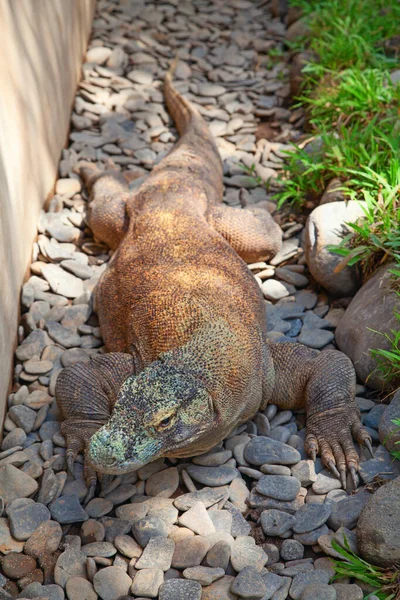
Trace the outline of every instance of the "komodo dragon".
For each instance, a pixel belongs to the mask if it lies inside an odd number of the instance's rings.
[[[307,409],[306,450],[314,460],[319,451],[324,464],[345,484],[347,466],[355,482],[359,459],[352,438],[371,449],[371,439],[361,424],[354,399],[356,378],[350,359],[334,349],[318,352],[296,343],[271,343],[267,338],[265,303],[260,289],[245,262],[265,260],[280,249],[282,232],[266,210],[232,208],[222,204],[223,182],[221,160],[210,131],[197,110],[173,88],[171,72],[166,75],[164,90],[166,103],[181,136],[176,146],[154,169],[136,193],[131,195],[125,178],[116,171],[96,172],[93,165],[83,168],[82,175],[92,192],[88,218],[95,237],[116,250],[97,286],[96,305],[107,353],[62,370],[56,385],[56,395],[63,419],[62,432],[66,438],[68,467],[72,470],[77,453],[85,449],[86,478],[90,485],[89,496],[94,492],[96,472],[122,475],[160,457],[188,457],[208,451],[233,430],[271,402],[284,409]]]

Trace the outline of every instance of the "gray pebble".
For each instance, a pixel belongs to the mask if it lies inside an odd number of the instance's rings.
[[[314,600],[318,597],[318,600],[336,600],[337,596],[336,591],[334,587],[327,584],[315,582],[310,584],[305,587],[301,596],[301,600]]]
[[[332,506],[329,504],[306,504],[295,513],[295,522],[293,526],[294,533],[303,533],[312,531],[320,527],[326,523],[332,512]]]
[[[259,480],[256,485],[256,490],[260,493],[277,500],[290,501],[295,499],[300,490],[300,482],[295,478],[290,476],[270,475],[266,475]]]
[[[265,596],[267,589],[261,576],[253,566],[248,566],[242,569],[235,579],[231,586],[231,592],[243,598],[257,599]]]
[[[171,579],[163,582],[159,589],[159,594],[158,596],[159,600],[201,600],[202,592],[202,586],[196,581],[191,581],[179,579]]]
[[[295,517],[285,512],[273,509],[269,509],[271,510],[266,510],[261,513],[261,526],[265,535],[268,536],[279,536],[290,529],[292,529],[295,522]]]
[[[282,544],[280,551],[281,558],[286,561],[302,559],[304,554],[304,547],[299,541],[287,539]]]
[[[151,516],[147,516],[134,522],[132,526],[132,532],[136,540],[143,548],[146,547],[149,541],[153,537],[161,537],[166,538],[168,535],[168,529],[164,521],[157,517]]]
[[[56,499],[50,506],[51,515],[53,519],[61,524],[65,524],[85,521],[89,518],[87,512],[82,508],[77,495],[63,495]]]
[[[255,437],[250,440],[245,449],[244,456],[247,462],[258,466],[266,463],[270,464],[285,465],[296,464],[301,458],[301,457],[298,451],[283,443],[264,437]]]
[[[130,577],[119,567],[110,566],[100,570],[94,575],[93,584],[95,590],[102,600],[116,600],[123,595],[127,595],[131,587],[132,581]]]
[[[330,578],[326,571],[320,570],[315,570],[313,571],[299,574],[294,577],[290,589],[290,595],[293,600],[301,600],[304,589],[309,585],[313,583],[328,584]]]
[[[203,467],[195,465],[188,465],[187,472],[192,479],[204,485],[215,487],[224,485],[229,483],[238,476],[238,471],[234,468],[225,466],[215,467]]]
[[[22,499],[17,499],[7,505],[7,514],[9,519],[11,532],[17,540],[27,540],[39,526],[43,522],[50,520],[50,513],[46,506],[27,498],[20,498]]]

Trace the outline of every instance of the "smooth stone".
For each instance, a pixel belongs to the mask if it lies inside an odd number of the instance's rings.
[[[315,465],[313,460],[302,460],[295,465],[291,467],[291,475],[299,480],[301,485],[305,487],[310,485],[317,480],[317,475],[315,471]]]
[[[144,503],[130,504],[123,505],[117,507],[116,511],[116,515],[119,519],[131,521],[132,523],[137,520],[139,520],[147,515],[148,508],[147,504],[143,502]],[[89,505],[85,508],[87,509]]]
[[[229,512],[232,516],[232,520],[231,533],[233,537],[236,537],[244,535],[248,535],[251,530],[251,526],[242,515],[241,511],[230,502],[226,501],[224,505],[224,509]]]
[[[196,464],[200,466],[220,466],[224,464],[228,460],[232,457],[232,451],[228,450],[221,450],[223,451],[216,452],[209,454],[200,455],[193,458],[193,464]]]
[[[355,495],[348,496],[337,502],[333,502],[331,505],[331,514],[328,521],[329,527],[335,531],[342,526],[352,530],[356,525],[361,512],[364,507],[372,495],[366,490],[361,489]]]
[[[225,510],[212,510],[208,511],[208,515],[212,522],[215,528],[216,533],[222,531],[227,533],[231,533],[233,520],[232,514]]]
[[[377,475],[383,479],[393,479],[400,476],[400,461],[394,460],[391,454],[383,446],[379,446],[375,451],[374,458],[372,458],[367,461],[360,463],[359,473],[364,483],[370,483]]]
[[[154,474],[149,477],[146,482],[146,494],[150,496],[160,496],[169,498],[174,494],[179,484],[179,475],[177,467],[173,467]]]
[[[190,581],[179,579],[172,579],[163,582],[159,589],[159,594],[158,596],[159,600],[201,600],[202,596],[202,589],[200,584],[196,581]]]
[[[285,577],[281,577],[275,573],[267,572],[264,570],[260,573],[267,591],[265,597],[264,595],[263,600],[268,600],[272,598],[275,600],[286,600],[289,587],[288,582],[292,583],[290,578]],[[283,594],[279,595],[282,589]]]
[[[87,574],[86,567],[86,554],[73,548],[67,547],[67,549],[58,557],[55,568],[54,575],[54,581],[64,589],[67,582],[70,577],[82,577],[86,579]]]
[[[318,540],[321,536],[330,533],[328,528],[325,524],[309,532],[301,533],[295,533],[293,536],[294,539],[304,545],[313,545],[317,544]],[[308,503],[307,506],[311,506]]]
[[[201,490],[194,492],[190,492],[174,499],[174,506],[181,511],[187,511],[198,501],[204,502],[206,509],[220,501],[227,495],[227,488],[222,488],[218,489],[206,487]]]
[[[232,593],[230,589],[235,577],[227,576],[227,575],[222,578],[214,582],[209,586],[203,587],[202,593],[201,600],[237,600],[237,595]]]
[[[252,600],[256,600],[265,596],[267,589],[261,576],[253,566],[248,566],[242,569],[235,579],[231,586],[231,591],[242,598],[246,598]]]
[[[305,587],[301,596],[301,600],[314,600],[318,597],[318,600],[337,600],[337,595],[336,591],[334,587],[327,584],[315,582],[310,584]]]
[[[227,569],[231,554],[231,544],[223,540],[220,540],[212,546],[212,547],[207,553],[206,558],[206,562],[209,567],[217,568],[221,568],[225,572]]]
[[[168,530],[167,526],[163,520],[154,516],[147,516],[134,522],[132,526],[132,532],[136,540],[143,548],[146,547],[149,541],[153,537],[160,537],[164,538],[168,536]]]
[[[336,600],[363,600],[364,596],[363,590],[359,586],[354,584],[333,583],[332,587],[336,590]],[[369,599],[372,600],[372,596],[370,596]]]
[[[253,437],[247,445],[244,452],[245,460],[249,463],[258,466],[266,464],[281,465],[288,465],[295,464],[300,461],[301,457],[300,453],[290,446],[266,437]]]
[[[86,506],[85,510],[90,518],[98,518],[107,514],[113,509],[113,503],[109,500],[102,498],[93,498]]]
[[[379,437],[380,441],[386,448],[390,452],[395,452],[400,450],[400,428],[392,421],[395,419],[400,419],[400,392],[397,391],[390,403],[386,408],[381,416],[379,423]]]
[[[305,589],[309,585],[313,583],[324,584],[328,584],[330,579],[328,574],[322,570],[315,570],[313,571],[304,573],[300,573],[293,578],[292,583],[290,589],[290,597],[294,600],[300,600]]]
[[[294,532],[299,534],[309,532],[320,527],[326,523],[332,512],[332,506],[329,504],[306,504],[295,513],[295,522],[292,528]]]
[[[298,338],[298,342],[307,346],[314,349],[320,349],[330,343],[334,338],[334,334],[330,331],[314,328],[316,329],[308,329],[303,326],[300,334]]]
[[[210,547],[208,540],[200,536],[195,536],[191,537],[187,537],[176,544],[174,554],[172,560],[172,568],[185,569],[191,567],[199,566],[207,553]]]
[[[195,481],[204,485],[215,487],[221,486],[229,483],[238,476],[238,472],[236,468],[226,466],[212,467],[203,467],[191,464],[187,466],[187,471],[190,477]]]
[[[167,571],[171,566],[175,548],[175,544],[172,539],[155,537],[150,539],[141,556],[134,567],[137,569],[144,569],[155,568],[160,569],[163,571]]]
[[[190,529],[196,534],[206,536],[214,532],[215,532],[215,527],[209,516],[204,504],[201,502],[197,502],[193,507],[184,513],[178,520],[179,524]]]
[[[325,494],[333,490],[342,488],[341,482],[333,476],[326,470],[319,472],[316,480],[312,485],[312,489],[314,493],[319,494]]]
[[[194,580],[203,586],[207,586],[219,579],[225,575],[224,569],[220,568],[216,568],[201,566],[196,567],[188,568],[183,571],[183,577],[190,580]]]
[[[110,542],[98,541],[99,542],[94,542],[86,544],[80,549],[89,557],[101,557],[108,558],[114,556],[118,550]]]
[[[93,582],[93,587],[102,600],[118,600],[122,595],[127,595],[131,587],[132,581],[130,577],[119,567],[110,566],[100,570],[94,575]]]
[[[291,468],[285,466],[264,464],[260,468],[261,472],[265,474],[272,475],[281,475],[290,476],[291,474]]]
[[[49,508],[50,508],[52,518],[61,524],[65,524],[86,521],[89,517],[85,510],[82,508],[77,495],[73,494],[71,495],[63,495],[53,501]]]
[[[9,519],[12,535],[18,540],[27,540],[43,522],[50,520],[50,511],[43,504],[35,502],[31,499],[17,499],[7,505],[7,514]]]
[[[26,434],[30,433],[33,429],[36,417],[37,416],[35,411],[23,405],[11,406],[9,413],[8,413],[12,420],[16,423],[17,427],[23,429]]]
[[[309,269],[315,280],[332,294],[341,297],[352,297],[359,287],[356,271],[354,267],[346,267],[339,272],[335,271],[336,267],[341,263],[342,257],[330,252],[326,247],[330,245],[338,245],[350,230],[346,223],[357,221],[363,214],[364,203],[350,201],[348,202],[333,202],[319,206],[313,210],[307,221],[305,229],[305,255]]]
[[[396,479],[379,488],[368,500],[359,517],[357,528],[357,540],[362,557],[366,560],[382,567],[388,567],[393,564],[400,562],[400,476]]]
[[[256,485],[256,490],[260,493],[277,500],[290,501],[295,499],[300,490],[300,482],[295,478],[290,476],[270,475],[266,475],[259,480]]]
[[[6,465],[1,467],[0,468],[0,493],[5,505],[17,498],[25,498],[34,494],[38,488],[38,483],[31,477],[12,465]]]
[[[54,343],[51,339],[46,332],[39,329],[36,329],[29,334],[17,348],[15,352],[16,358],[21,361],[28,360],[34,356],[40,356],[45,347]]]
[[[14,579],[19,579],[27,575],[33,571],[37,566],[36,561],[33,557],[27,556],[23,554],[12,552],[3,557],[1,563],[2,567],[2,571],[5,576]],[[5,580],[3,585],[7,584]],[[0,583],[0,589],[2,586],[0,581]]]
[[[295,540],[287,539],[283,541],[280,551],[281,558],[286,561],[293,560],[302,559],[304,555],[304,548],[302,544]]]
[[[269,558],[260,546],[256,546],[254,538],[245,536],[238,536],[231,548],[231,562],[233,567],[238,573],[248,566],[253,566],[259,573]]]
[[[137,489],[135,485],[129,484],[120,484],[117,488],[110,492],[104,498],[114,504],[119,504],[127,500],[136,494]]]
[[[48,321],[45,325],[47,331],[50,337],[58,344],[66,348],[70,348],[82,345],[81,344],[82,340],[81,336],[76,333],[70,329],[65,327],[59,323]]]
[[[290,295],[287,289],[283,284],[278,281],[274,279],[269,279],[264,281],[261,286],[261,290],[267,300],[276,301]]]
[[[100,518],[100,523],[104,526],[105,530],[105,537],[106,541],[113,543],[115,539],[118,535],[124,535],[128,533],[132,528],[132,524],[127,520],[105,516]]]
[[[11,534],[7,518],[0,518],[0,551],[4,554],[8,554],[12,552],[16,552],[19,553],[23,551],[23,542],[16,540]]]
[[[32,534],[26,542],[24,548],[25,553],[34,557],[37,558],[43,555],[50,555],[55,553],[61,541],[62,535],[62,530],[60,524],[54,521],[50,520],[42,523],[39,526]]]
[[[393,286],[393,278],[391,272],[396,263],[387,262],[370,277],[353,298],[346,310],[335,331],[336,342],[340,350],[346,354],[352,361],[359,379],[364,382],[368,379],[368,386],[379,391],[388,387],[387,382],[378,367],[378,362],[370,350],[381,349],[387,351],[392,350],[391,332],[398,329],[398,321],[396,315],[400,310],[400,299]],[[400,383],[400,376],[396,375],[390,382],[390,386],[396,390]]]
[[[3,439],[1,447],[1,450],[4,451],[8,450],[17,446],[22,446],[25,442],[27,438],[25,431],[21,428],[17,428],[7,434]]]
[[[83,283],[81,279],[66,271],[59,266],[54,264],[45,264],[42,268],[42,272],[43,276],[48,282],[52,291],[53,292],[67,298],[76,298],[82,295],[84,290]],[[72,230],[75,228],[67,228]]]
[[[130,559],[134,558],[138,558],[142,555],[143,551],[141,547],[131,536],[125,535],[117,535],[114,540],[114,544],[118,551],[122,554]],[[158,538],[151,538],[147,545],[149,545],[152,540],[155,539],[157,544],[161,544],[162,540]]]
[[[261,513],[261,526],[263,531],[266,536],[278,536],[293,528],[295,521],[295,517],[285,512],[273,509],[269,509],[271,510],[266,510]]]
[[[72,577],[68,579],[66,586],[66,593],[69,600],[97,600],[98,596],[94,589],[92,583],[82,577]]]

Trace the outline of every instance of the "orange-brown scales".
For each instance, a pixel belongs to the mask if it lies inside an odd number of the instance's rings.
[[[165,78],[165,100],[181,136],[176,146],[157,166],[135,194],[131,194],[124,176],[114,171],[99,172],[89,165],[81,172],[92,194],[88,218],[95,237],[116,250],[96,289],[96,304],[104,342],[109,353],[65,369],[58,377],[56,395],[64,420],[62,431],[66,437],[68,462],[71,469],[78,451],[86,450],[86,473],[93,494],[95,471],[112,474],[129,472],[161,456],[186,457],[208,451],[233,430],[271,402],[286,410],[306,406],[308,418],[306,448],[314,458],[319,451],[325,464],[344,480],[347,466],[354,476],[359,463],[352,439],[369,444],[370,439],[360,422],[354,398],[356,379],[350,360],[335,349],[320,353],[295,343],[272,343],[267,340],[264,297],[245,263],[271,258],[281,247],[281,230],[266,210],[233,208],[222,205],[223,181],[221,160],[209,129],[197,110],[174,89],[170,72]]]

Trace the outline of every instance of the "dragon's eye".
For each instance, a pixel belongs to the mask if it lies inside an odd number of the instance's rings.
[[[167,429],[169,426],[173,424],[175,418],[175,414],[174,413],[165,417],[161,420],[159,421],[155,427],[158,431]]]

